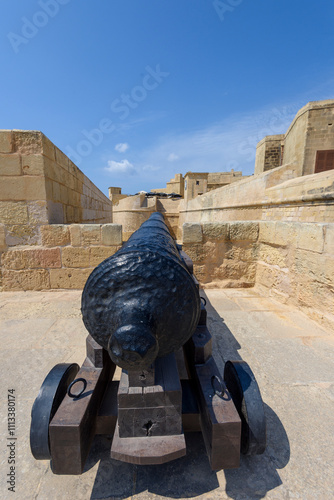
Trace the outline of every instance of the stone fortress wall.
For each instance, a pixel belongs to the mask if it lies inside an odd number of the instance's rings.
[[[183,249],[193,260],[195,274],[203,288],[222,288],[255,287],[265,296],[270,296],[280,301],[302,309],[312,318],[334,331],[334,223],[311,223],[291,222],[285,221],[242,221],[220,222],[199,222],[185,223],[183,227]]]
[[[127,197],[120,202],[115,207],[113,204],[113,222],[123,226],[123,236],[124,240],[127,240],[131,234],[139,228],[141,224],[149,218],[152,213],[158,211],[164,214],[165,220],[173,237],[179,240],[182,236],[182,230],[179,225],[179,213],[180,199],[156,198],[158,197],[147,198],[145,194],[139,194],[139,195]]]
[[[308,104],[298,112],[286,134],[266,137],[258,143],[254,176],[246,178],[231,172],[229,181],[223,186],[222,177],[215,174],[189,172],[185,177],[178,175],[167,184],[165,192],[183,193],[183,198],[148,198],[143,194],[129,197],[122,195],[120,188],[111,188],[109,199],[102,194],[73,163],[40,132],[0,131],[0,250],[3,290],[34,290],[62,288],[82,288],[91,270],[106,257],[113,254],[154,210],[163,212],[173,236],[180,241],[193,260],[195,272],[203,287],[256,287],[265,294],[292,305],[300,307],[313,318],[334,329],[334,157],[330,155],[334,148],[334,100]]]
[[[180,220],[180,208],[182,205],[180,198],[171,198],[167,199],[163,197],[151,198],[147,198],[143,192],[134,196],[129,196],[121,194],[121,188],[113,187],[109,187],[109,197],[112,202],[113,222],[122,224],[125,232],[124,236],[126,240],[154,211],[159,211],[163,213],[167,224],[172,234],[175,239],[182,239],[182,226]],[[242,172],[234,172],[232,169],[231,172],[217,172],[213,173],[203,172],[189,172],[184,175],[178,174],[166,184],[166,188],[152,189],[150,193],[178,194],[187,203],[198,196],[208,192],[219,187],[225,186],[248,177],[242,176]]]
[[[122,244],[122,227],[117,224],[52,224],[40,226],[41,240],[39,245],[27,245],[8,248],[2,247],[3,252],[1,256],[2,274],[2,287],[3,291],[18,290],[73,289],[82,289],[91,272],[97,265],[120,249]]]
[[[215,190],[180,204],[180,224],[183,228],[184,248],[194,260],[194,270],[204,288],[212,286],[231,287],[250,287],[255,286],[265,294],[292,305],[300,307],[314,319],[334,329],[334,100],[309,103],[299,111],[285,135],[265,137],[257,146],[255,176]],[[317,159],[324,150],[329,153],[317,172]]]
[[[6,243],[9,247],[27,244],[32,245],[41,243],[40,226],[46,224],[111,222],[111,202],[45,135],[38,131],[0,130],[0,222],[6,226]]]
[[[334,118],[334,100],[310,102],[299,110],[286,133],[280,135],[268,136],[261,140],[257,146],[255,166],[255,176],[267,170],[278,167],[283,164],[295,163],[299,166],[298,175],[301,176],[311,174],[315,172],[316,159],[317,151],[333,150]]]

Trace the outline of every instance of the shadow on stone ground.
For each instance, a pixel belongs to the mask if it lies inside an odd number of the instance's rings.
[[[153,466],[137,466],[116,461],[110,458],[111,438],[97,437],[94,442],[86,467],[87,471],[100,459],[99,466],[92,491],[91,500],[104,499],[124,499],[143,492],[161,497],[178,498],[190,498],[205,494],[212,499],[221,497],[217,490],[220,486],[216,472],[212,471],[210,467],[201,433],[186,433],[187,455],[177,460],[166,464]],[[241,457],[241,463],[238,469],[224,471],[226,483],[225,489],[228,496],[236,500],[247,499],[252,500],[264,498],[268,492],[281,484],[281,480],[277,470],[286,466],[290,455],[289,442],[281,422],[273,411],[266,405],[266,413],[268,429],[268,443],[266,452],[262,456],[248,457]]]
[[[290,449],[288,437],[280,420],[271,408],[265,404],[265,410],[267,422],[267,448],[263,455],[251,457],[241,456],[241,463],[238,469],[224,471],[225,479],[225,492],[224,488],[224,476],[219,472],[219,480],[216,472],[212,471],[210,467],[201,433],[186,433],[187,452],[186,456],[166,464],[153,466],[138,466],[117,461],[110,458],[110,452],[112,437],[100,436],[95,438],[85,469],[87,471],[100,460],[91,496],[91,500],[104,499],[124,499],[147,491],[147,499],[156,494],[160,497],[179,498],[188,498],[206,494],[206,498],[216,499],[229,497],[238,500],[251,500],[260,499],[266,496],[267,492],[283,484],[277,470],[285,467],[289,461],[290,455]],[[207,306],[209,318],[209,328],[219,345],[219,352],[223,349],[225,362],[228,359],[241,359],[238,351],[241,347],[223,320],[208,301]]]

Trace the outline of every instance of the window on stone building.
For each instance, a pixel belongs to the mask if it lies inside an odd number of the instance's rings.
[[[199,185],[199,181],[197,179],[196,181],[196,185]]]
[[[334,169],[334,150],[325,150],[321,151],[317,151],[316,158],[315,169],[315,173],[317,173]]]

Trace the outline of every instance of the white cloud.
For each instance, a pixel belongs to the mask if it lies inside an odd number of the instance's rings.
[[[115,146],[115,150],[120,153],[122,153],[126,152],[129,148],[129,144],[127,143],[120,143]]]
[[[126,159],[123,160],[119,162],[113,160],[109,160],[108,163],[108,167],[105,167],[105,170],[112,173],[119,174],[133,175],[137,174],[137,171],[133,164],[131,163]]]
[[[236,170],[242,170],[244,175],[249,175],[254,172],[256,145],[264,136],[285,133],[297,111],[304,105],[300,101],[256,110],[251,113],[237,114],[229,117],[219,122],[181,134],[170,134],[159,139],[155,145],[141,151],[138,156],[137,163],[142,173],[145,165],[160,165],[159,177],[161,185],[178,173],[184,174],[188,171],[199,172],[214,172]],[[176,163],[176,160],[182,158],[182,163]]]
[[[143,189],[147,191],[154,188],[161,188],[178,173],[184,174],[188,171],[196,172],[214,172],[234,170],[242,170],[244,175],[250,175],[254,172],[256,148],[257,143],[267,135],[281,134],[286,132],[298,110],[304,106],[308,101],[325,99],[332,95],[333,80],[320,87],[298,96],[295,101],[273,103],[272,105],[253,109],[247,112],[225,116],[220,121],[189,130],[180,133],[174,132],[159,137],[153,142],[147,143],[145,147],[135,151],[135,156],[131,159],[136,166],[120,163],[122,167],[117,169],[118,173],[135,173],[139,175],[127,178],[127,188],[129,192],[137,192]],[[120,141],[129,135],[128,128],[142,126],[141,120],[134,120],[130,123],[120,123],[121,130]],[[109,171],[115,172],[114,166],[118,162],[113,162]]]
[[[178,160],[179,158],[179,156],[174,153],[170,153],[172,154],[169,154],[167,160],[168,158],[168,161],[172,162]]]

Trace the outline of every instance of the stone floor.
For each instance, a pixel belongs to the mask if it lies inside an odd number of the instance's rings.
[[[243,359],[249,363],[257,378],[263,397],[267,419],[268,441],[267,451],[261,456],[242,457],[240,469],[212,472],[209,466],[201,434],[197,433],[187,435],[187,456],[161,466],[134,466],[109,459],[110,440],[102,438],[95,439],[83,476],[53,476],[48,461],[35,461],[30,453],[29,442],[30,410],[44,377],[55,364],[62,362],[82,362],[85,356],[85,342],[86,332],[80,317],[80,291],[10,292],[0,294],[0,376],[1,392],[0,411],[1,433],[0,462],[0,498],[37,499],[155,499],[159,498],[252,499],[316,499],[327,500],[334,497],[334,336],[296,310],[257,295],[253,289],[234,290],[207,290],[209,321],[209,327],[214,336],[216,362],[221,366],[226,359]],[[9,471],[8,459],[7,396],[9,389],[16,389],[16,493],[9,493],[6,475]]]

